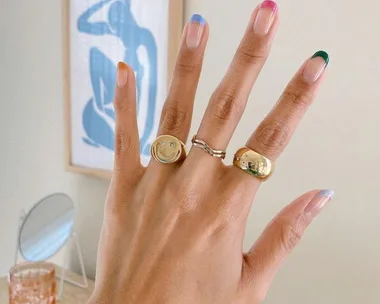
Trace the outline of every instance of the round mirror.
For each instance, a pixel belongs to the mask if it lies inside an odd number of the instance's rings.
[[[65,244],[70,237],[74,220],[74,204],[70,197],[64,194],[57,193],[44,198],[37,203],[29,212],[26,216],[21,227],[19,237],[19,245],[20,251],[24,259],[31,262],[47,260],[57,253]]]

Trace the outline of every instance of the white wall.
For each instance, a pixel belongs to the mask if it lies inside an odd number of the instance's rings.
[[[379,132],[380,94],[378,82],[380,78],[380,20],[377,12],[380,6],[376,0],[368,0],[365,5],[351,0],[287,1],[279,0],[282,22],[271,56],[256,86],[242,122],[229,148],[229,155],[242,144],[274,103],[288,80],[305,58],[320,48],[328,50],[332,58],[328,76],[317,101],[300,127],[293,141],[278,163],[276,174],[262,189],[250,217],[246,241],[247,248],[275,213],[299,194],[314,188],[333,188],[337,194],[336,199],[309,229],[302,243],[284,265],[268,297],[267,303],[353,303],[378,303],[380,299],[380,206],[378,202],[379,174]],[[97,242],[101,224],[104,199],[107,191],[107,182],[63,172],[63,164],[62,69],[61,14],[59,1],[39,0],[1,0],[0,5],[0,105],[0,136],[1,140],[0,161],[0,273],[5,273],[12,263],[18,213],[20,208],[28,208],[41,197],[54,191],[67,192],[75,201],[78,208],[77,224],[80,234],[86,262],[90,275],[94,275]],[[258,1],[202,0],[188,0],[186,4],[186,17],[195,12],[203,14],[211,25],[211,36],[198,95],[193,128],[197,127],[209,96],[226,69],[241,36],[250,12]]]
[[[28,210],[41,197],[54,192],[65,192],[73,198],[77,206],[77,224],[89,274],[94,275],[98,237],[100,230],[104,201],[107,190],[107,182],[64,172],[64,140],[62,88],[62,63],[61,12],[60,1],[52,1],[2,0],[0,4],[0,55],[1,79],[0,100],[1,104],[0,117],[0,136],[1,140],[0,161],[0,202],[1,206],[0,219],[0,274],[6,273],[13,261],[17,230],[17,221],[20,209],[24,208]],[[60,256],[57,260],[62,261]]]

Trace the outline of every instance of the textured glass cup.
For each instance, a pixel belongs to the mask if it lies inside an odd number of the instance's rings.
[[[9,281],[9,292],[10,304],[56,304],[56,282],[54,265],[47,263],[25,263],[23,264],[19,264],[15,266],[10,270]]]

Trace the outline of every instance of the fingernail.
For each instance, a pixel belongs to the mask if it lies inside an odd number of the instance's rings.
[[[313,218],[319,214],[320,212],[325,206],[334,196],[335,195],[334,191],[330,190],[323,190],[318,193],[310,202],[305,209],[305,214],[310,217]]]
[[[123,88],[126,85],[128,76],[128,69],[126,64],[122,62],[120,62],[118,63],[117,72],[117,84],[119,88]]]
[[[189,48],[197,48],[200,44],[202,40],[204,29],[205,23],[206,25],[206,21],[201,15],[195,14],[190,18],[189,22],[187,36],[186,43]]]
[[[254,32],[258,35],[262,36],[267,35],[273,23],[274,19],[276,13],[278,8],[277,4],[273,1],[269,0],[267,0],[261,3],[261,4],[254,23]]]
[[[305,68],[303,72],[303,77],[306,82],[310,84],[311,84],[318,80],[322,73],[325,69],[329,62],[329,55],[324,51],[318,51],[311,57]]]

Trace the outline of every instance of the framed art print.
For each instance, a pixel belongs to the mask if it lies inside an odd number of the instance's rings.
[[[143,164],[147,164],[150,158],[150,147],[156,136],[161,110],[166,96],[169,79],[174,66],[174,62],[181,37],[183,18],[183,5],[181,0],[64,0],[64,72],[67,138],[67,150],[68,166],[70,171],[90,174],[108,178],[113,167],[115,114],[113,104],[117,62],[124,61],[132,67],[136,75],[137,107],[137,116],[140,138],[140,153]]]

